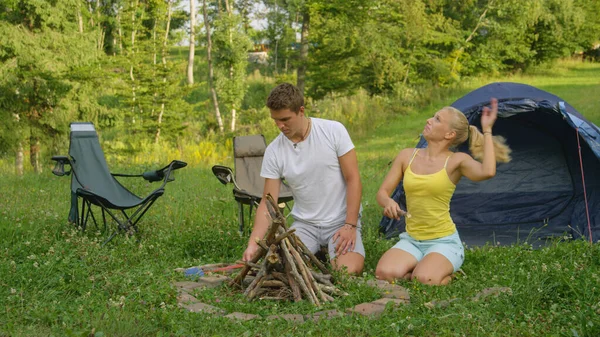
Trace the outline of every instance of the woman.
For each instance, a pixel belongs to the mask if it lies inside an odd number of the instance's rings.
[[[423,136],[427,142],[427,147],[422,149],[405,149],[400,152],[394,161],[377,194],[377,201],[384,209],[383,214],[390,218],[398,219],[402,216],[406,216],[406,232],[401,234],[399,242],[382,256],[377,265],[376,274],[378,278],[391,282],[400,279],[415,279],[424,284],[445,285],[451,280],[451,275],[460,268],[464,260],[464,249],[454,223],[450,216],[450,200],[460,179],[464,176],[473,181],[480,181],[492,178],[496,172],[496,162],[510,162],[510,149],[506,146],[503,138],[498,136],[492,137],[492,128],[497,118],[497,99],[491,99],[491,108],[484,107],[481,117],[482,133],[474,126],[470,126],[464,114],[452,107],[444,107],[428,120],[423,131]],[[390,195],[402,179],[406,195],[407,211],[402,210]],[[481,162],[475,160],[469,154],[450,151],[469,139],[470,152]]]

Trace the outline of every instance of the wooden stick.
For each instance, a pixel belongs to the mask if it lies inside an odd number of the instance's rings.
[[[310,259],[317,267],[324,274],[330,274],[329,270],[319,261],[316,257],[305,245],[301,240],[301,239],[296,236],[295,235],[295,240],[297,244],[301,249],[303,253],[307,255]]]
[[[274,271],[270,273],[273,277],[275,279],[285,283],[287,287],[288,285],[289,287],[289,282],[287,276],[287,274],[280,272]]]
[[[294,263],[291,261],[287,260],[285,253],[283,257],[284,259],[284,269],[286,273],[285,275],[292,291],[293,298],[295,302],[298,302],[302,300],[302,294],[298,284],[297,283],[292,275],[290,263]]]
[[[316,294],[317,292],[313,283],[312,283],[307,271],[307,268],[300,256],[294,247],[290,246],[289,251],[296,261],[297,267],[301,274],[303,279],[306,284],[309,291],[310,296],[312,296],[316,305],[320,307],[320,302]],[[288,242],[289,239],[284,239],[284,242]]]
[[[261,300],[272,300],[281,301],[288,300],[288,299],[284,297],[270,296],[265,296],[258,298]]]
[[[316,304],[313,296],[309,290],[306,283],[304,282],[297,269],[293,259],[290,254],[288,246],[289,241],[287,238],[281,241],[282,249],[286,258],[288,263],[286,264],[290,266],[290,273],[293,277],[302,291],[306,295],[308,300],[314,305]]]
[[[251,291],[255,288],[256,288],[259,283],[264,277],[264,269],[261,269],[260,271],[255,278],[251,283],[246,289],[244,293],[245,296],[248,296]]]
[[[283,282],[278,280],[270,280],[266,281],[263,281],[262,284],[263,287],[284,287],[287,285]]]
[[[259,269],[262,267],[258,264],[247,261],[236,261],[236,263],[240,263],[250,267],[250,268]]]
[[[333,286],[329,286],[321,284],[319,284],[319,287],[325,292],[329,294],[340,296],[348,296],[348,293],[342,291]]]
[[[326,285],[333,286],[333,283],[330,281],[332,276],[331,274],[326,275],[313,271],[311,271],[312,276],[319,282]]]
[[[265,240],[257,240],[256,243],[263,249],[268,252],[269,248],[266,244]]]
[[[274,244],[277,244],[282,240],[287,237],[288,237],[296,231],[295,227],[294,229],[289,230],[283,234],[279,236],[277,236],[274,240]]]
[[[247,274],[251,269],[250,265],[246,265],[242,271],[237,275],[235,279],[230,282],[230,286],[237,285],[241,286],[242,282],[242,281]],[[251,263],[255,263],[259,261],[266,253],[268,251],[261,248],[260,248],[255,255],[251,261]]]

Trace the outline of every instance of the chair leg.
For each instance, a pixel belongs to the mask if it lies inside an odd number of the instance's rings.
[[[80,227],[83,232],[85,229],[86,224],[86,220],[85,207],[87,202],[86,200],[82,200],[81,213],[80,219],[79,222],[78,227]]]
[[[240,202],[238,202],[238,206],[239,210],[238,214],[239,226],[239,230],[240,234],[243,234],[244,222],[244,215],[243,204]]]
[[[104,208],[102,208],[102,215],[104,227],[103,230],[104,233],[107,229],[107,226],[105,212]]]

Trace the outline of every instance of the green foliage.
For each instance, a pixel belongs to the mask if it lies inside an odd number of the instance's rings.
[[[0,16],[0,93],[0,118],[7,121],[6,133],[1,136],[6,145],[9,141],[13,147],[27,136],[31,139],[31,148],[37,148],[37,143],[40,139],[47,143],[52,143],[61,132],[64,125],[75,117],[72,111],[60,108],[63,100],[70,95],[77,84],[74,78],[79,68],[92,64],[97,58],[94,47],[93,32],[79,33],[76,23],[77,15],[73,1],[41,2],[30,2],[20,1],[5,3],[5,10]]]
[[[379,121],[394,113],[405,113],[428,102],[443,89],[463,86],[476,76],[488,76],[550,69],[557,60],[583,51],[586,59],[600,59],[597,45],[600,35],[600,2],[593,0],[471,0],[461,1],[439,0],[382,0],[243,0],[228,2],[235,10],[229,16],[223,2],[208,1],[213,28],[213,56],[217,93],[226,125],[231,109],[236,109],[238,133],[261,132],[272,134],[270,121],[265,116],[264,101],[273,85],[284,81],[296,83],[296,69],[306,65],[306,93],[310,103],[317,107],[331,105],[332,115],[348,121],[348,116],[337,112],[336,104],[345,100],[362,102],[365,95],[374,97],[374,108],[385,110],[374,119]],[[179,4],[160,0],[112,0],[85,2],[78,0],[9,0],[0,2],[0,132],[0,157],[12,156],[19,142],[27,148],[25,140],[40,141],[44,151],[54,152],[63,147],[69,121],[91,120],[105,132],[108,141],[118,141],[123,155],[143,151],[143,144],[161,143],[168,148],[210,141],[218,128],[210,102],[204,32],[198,34],[194,69],[196,84],[188,87],[185,83],[187,47],[176,46],[187,33],[185,29],[188,16]],[[310,16],[308,64],[301,64],[298,39],[304,12]],[[250,40],[254,41],[254,49],[266,48],[269,56],[267,65],[247,64],[246,52],[251,49]],[[372,116],[360,109],[351,114],[354,121],[370,121]],[[266,29],[257,31],[249,25],[251,16],[267,23]]]
[[[219,94],[219,103],[229,111],[235,109],[239,111],[246,92],[246,70],[248,63],[248,58],[247,54],[251,47],[251,42],[247,35],[242,32],[241,20],[239,16],[231,13],[225,13],[223,11],[213,23],[214,30],[213,41],[216,51],[214,55],[216,71],[216,87]]]

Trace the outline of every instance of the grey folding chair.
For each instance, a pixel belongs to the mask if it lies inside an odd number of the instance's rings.
[[[212,171],[219,181],[225,185],[230,183],[234,184],[233,191],[234,198],[238,204],[239,231],[243,233],[244,225],[244,205],[249,205],[249,222],[252,215],[253,208],[258,206],[261,200],[264,187],[265,179],[260,176],[263,156],[267,145],[263,135],[250,135],[248,136],[238,136],[233,139],[234,166],[235,171],[228,167],[220,165],[216,165],[212,167]],[[292,192],[289,186],[282,182],[278,200],[278,204],[284,204],[289,208],[288,203],[293,200]]]
[[[109,242],[118,232],[138,232],[137,224],[145,213],[164,192],[166,183],[174,180],[173,171],[187,166],[185,162],[174,160],[168,165],[158,170],[149,171],[141,174],[118,174],[110,172],[100,145],[97,133],[92,123],[70,123],[70,139],[69,156],[53,156],[52,160],[56,161],[53,173],[58,176],[71,175],[71,206],[68,221],[85,230],[90,217],[97,227],[95,216],[92,210],[92,205],[100,207],[102,212],[102,217],[105,229],[107,228],[106,219],[106,213],[117,223],[117,228],[104,243]],[[150,182],[163,181],[159,187],[143,198],[137,196],[122,185],[115,177],[141,177]],[[80,198],[82,202],[80,212],[78,204]],[[65,170],[65,165],[69,165],[71,170]]]

